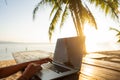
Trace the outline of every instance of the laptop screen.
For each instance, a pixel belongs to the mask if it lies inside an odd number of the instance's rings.
[[[74,68],[80,69],[82,60],[82,53],[80,52],[82,52],[81,48],[82,50],[81,46],[82,48],[81,44],[82,42],[80,38],[81,37],[71,37],[67,38],[61,38],[57,40],[57,42],[54,55],[53,61],[57,62],[58,63],[63,64],[69,67]]]

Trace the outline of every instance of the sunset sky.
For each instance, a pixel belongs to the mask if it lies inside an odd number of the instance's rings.
[[[49,14],[51,10],[49,6],[42,6],[36,16],[36,18],[33,22],[32,15],[33,10],[39,1],[40,0],[7,0],[7,6],[6,3],[5,4],[4,0],[0,0],[0,41],[7,41],[24,42],[49,42],[48,33],[49,24],[50,24],[49,18]],[[85,32],[87,44],[92,45],[90,44],[97,43],[106,43],[110,42],[115,43],[117,39],[115,36],[115,32],[113,31],[109,31],[109,26],[118,27],[118,24],[114,21],[109,18],[111,17],[105,17],[101,10],[98,9],[100,8],[96,8],[92,5],[89,5],[89,6],[92,11],[98,25],[98,30],[93,29],[95,28],[91,28],[87,27],[90,25],[86,24]],[[56,38],[63,37],[76,36],[76,34],[73,23],[71,18],[68,19],[68,20],[61,30],[59,30],[59,26],[56,30],[53,36],[52,41],[53,42],[54,42],[58,39]]]

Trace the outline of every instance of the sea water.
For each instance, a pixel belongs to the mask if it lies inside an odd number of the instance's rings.
[[[13,53],[23,51],[27,51],[40,50],[50,52],[54,52],[55,48],[55,45],[57,44],[53,43],[13,43],[9,42],[11,43],[7,42],[3,42],[5,43],[0,43],[0,60],[6,60],[13,59],[12,54]],[[90,52],[103,51],[116,50],[120,50],[120,43],[112,44],[111,43],[107,44],[103,43],[104,44],[100,43],[102,44],[91,45],[91,47],[87,50]]]
[[[5,43],[0,43],[0,60],[6,60],[13,59],[12,54],[13,53],[23,51],[29,51],[38,50],[50,52],[54,52],[55,46],[55,44],[53,43],[7,43],[3,42]]]

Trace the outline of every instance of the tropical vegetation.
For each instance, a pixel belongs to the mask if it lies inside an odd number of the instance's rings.
[[[38,10],[41,6],[42,5],[46,4],[51,5],[52,9],[51,14],[50,12],[50,17],[52,18],[49,28],[49,39],[51,39],[54,31],[59,21],[60,21],[60,27],[62,27],[67,18],[68,15],[71,15],[72,18],[75,26],[74,26],[76,30],[77,34],[77,35],[81,37],[82,40],[83,38],[83,45],[81,46],[85,47],[84,36],[84,32],[83,34],[84,28],[84,24],[87,23],[88,23],[97,29],[97,26],[94,16],[90,10],[87,4],[88,3],[94,4],[96,6],[101,8],[106,15],[110,14],[109,15],[114,19],[117,18],[118,20],[118,16],[119,10],[118,10],[120,3],[120,1],[118,0],[40,0],[40,1],[35,8],[33,12],[33,18],[35,18],[35,15]],[[84,50],[85,52],[85,49]]]
[[[117,32],[116,35],[118,39],[118,40],[116,41],[120,43],[120,30],[116,28],[111,27],[110,30],[113,30]]]

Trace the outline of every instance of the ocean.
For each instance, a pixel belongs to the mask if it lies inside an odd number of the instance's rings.
[[[109,51],[120,50],[120,43],[114,42],[103,42],[99,43],[91,44],[87,46],[86,45],[86,50],[89,52],[94,52],[105,51]]]
[[[13,53],[21,51],[25,51],[40,50],[50,52],[54,52],[55,47],[55,43],[19,43],[5,42],[0,42],[0,60],[8,60],[13,59],[12,54]],[[103,51],[120,50],[120,43],[113,44],[111,43],[107,44],[103,43],[105,44],[100,43],[102,44],[91,45],[91,47],[86,47],[90,49],[87,49],[89,53],[90,52]]]
[[[28,51],[39,50],[51,52],[54,52],[55,44],[53,43],[13,43],[9,42],[11,43],[7,42],[2,42],[4,43],[0,43],[0,60],[8,60],[13,59],[12,54],[13,53],[23,51]]]

